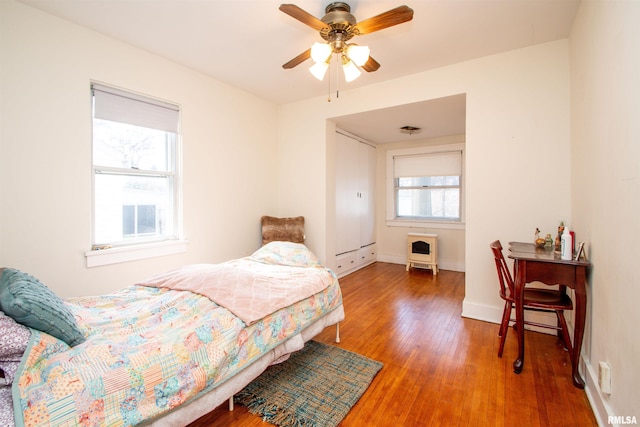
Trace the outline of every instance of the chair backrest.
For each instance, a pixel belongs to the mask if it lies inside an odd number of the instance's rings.
[[[504,298],[513,298],[514,288],[514,284],[512,276],[505,259],[503,255],[503,249],[499,240],[496,240],[489,245],[493,253],[500,285],[500,295]]]

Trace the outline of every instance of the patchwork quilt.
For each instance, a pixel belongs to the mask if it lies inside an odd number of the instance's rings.
[[[35,426],[47,425],[52,426],[124,426],[135,425],[152,420],[220,385],[263,355],[341,304],[342,298],[335,274],[319,264],[303,245],[290,244],[284,247],[268,248],[246,258],[248,262],[283,265],[299,270],[312,269],[314,273],[322,272],[328,285],[310,297],[279,309],[248,325],[230,310],[202,295],[187,291],[134,285],[113,294],[72,299],[67,302],[86,337],[84,342],[72,347],[48,334],[33,330],[30,341],[13,385],[13,396],[16,425]]]

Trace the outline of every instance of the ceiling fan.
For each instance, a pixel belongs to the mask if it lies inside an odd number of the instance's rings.
[[[357,78],[361,73],[358,66],[368,72],[376,71],[381,65],[369,55],[369,48],[352,43],[346,43],[355,36],[369,34],[413,19],[413,10],[407,6],[400,6],[360,22],[352,15],[350,6],[343,2],[334,2],[325,7],[325,16],[319,19],[293,4],[281,4],[279,9],[290,16],[318,31],[325,43],[316,43],[311,47],[283,65],[285,69],[293,68],[311,57],[315,64],[309,69],[315,77],[322,81],[329,66],[331,59],[334,54],[338,57],[345,74],[345,80],[349,82]]]

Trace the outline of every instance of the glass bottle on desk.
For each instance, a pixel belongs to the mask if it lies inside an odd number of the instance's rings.
[[[568,229],[565,227],[562,235],[561,242],[561,258],[564,260],[572,260],[573,256],[572,249],[573,245],[572,242],[572,238]]]

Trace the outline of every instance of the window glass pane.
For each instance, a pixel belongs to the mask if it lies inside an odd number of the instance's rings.
[[[406,177],[398,178],[398,187],[414,187],[437,186],[459,186],[460,178],[459,176],[426,176],[422,177]]]
[[[173,176],[139,176],[122,174],[102,173],[95,173],[95,204],[94,208],[95,218],[95,243],[108,243],[112,244],[125,243],[133,238],[147,237],[155,239],[174,236],[173,223]]]
[[[172,171],[173,160],[171,155],[175,141],[175,134],[168,132],[127,124],[97,119],[93,120],[93,162],[94,166],[125,168],[156,171]]]
[[[460,216],[459,188],[421,189],[398,189],[397,194],[397,217],[418,217],[431,219],[450,220],[458,220]]]
[[[131,235],[135,234],[135,206],[131,205],[124,205],[123,208],[123,235],[128,236],[126,235]]]
[[[138,206],[137,213],[137,234],[154,234],[156,230],[156,205],[144,205]]]

